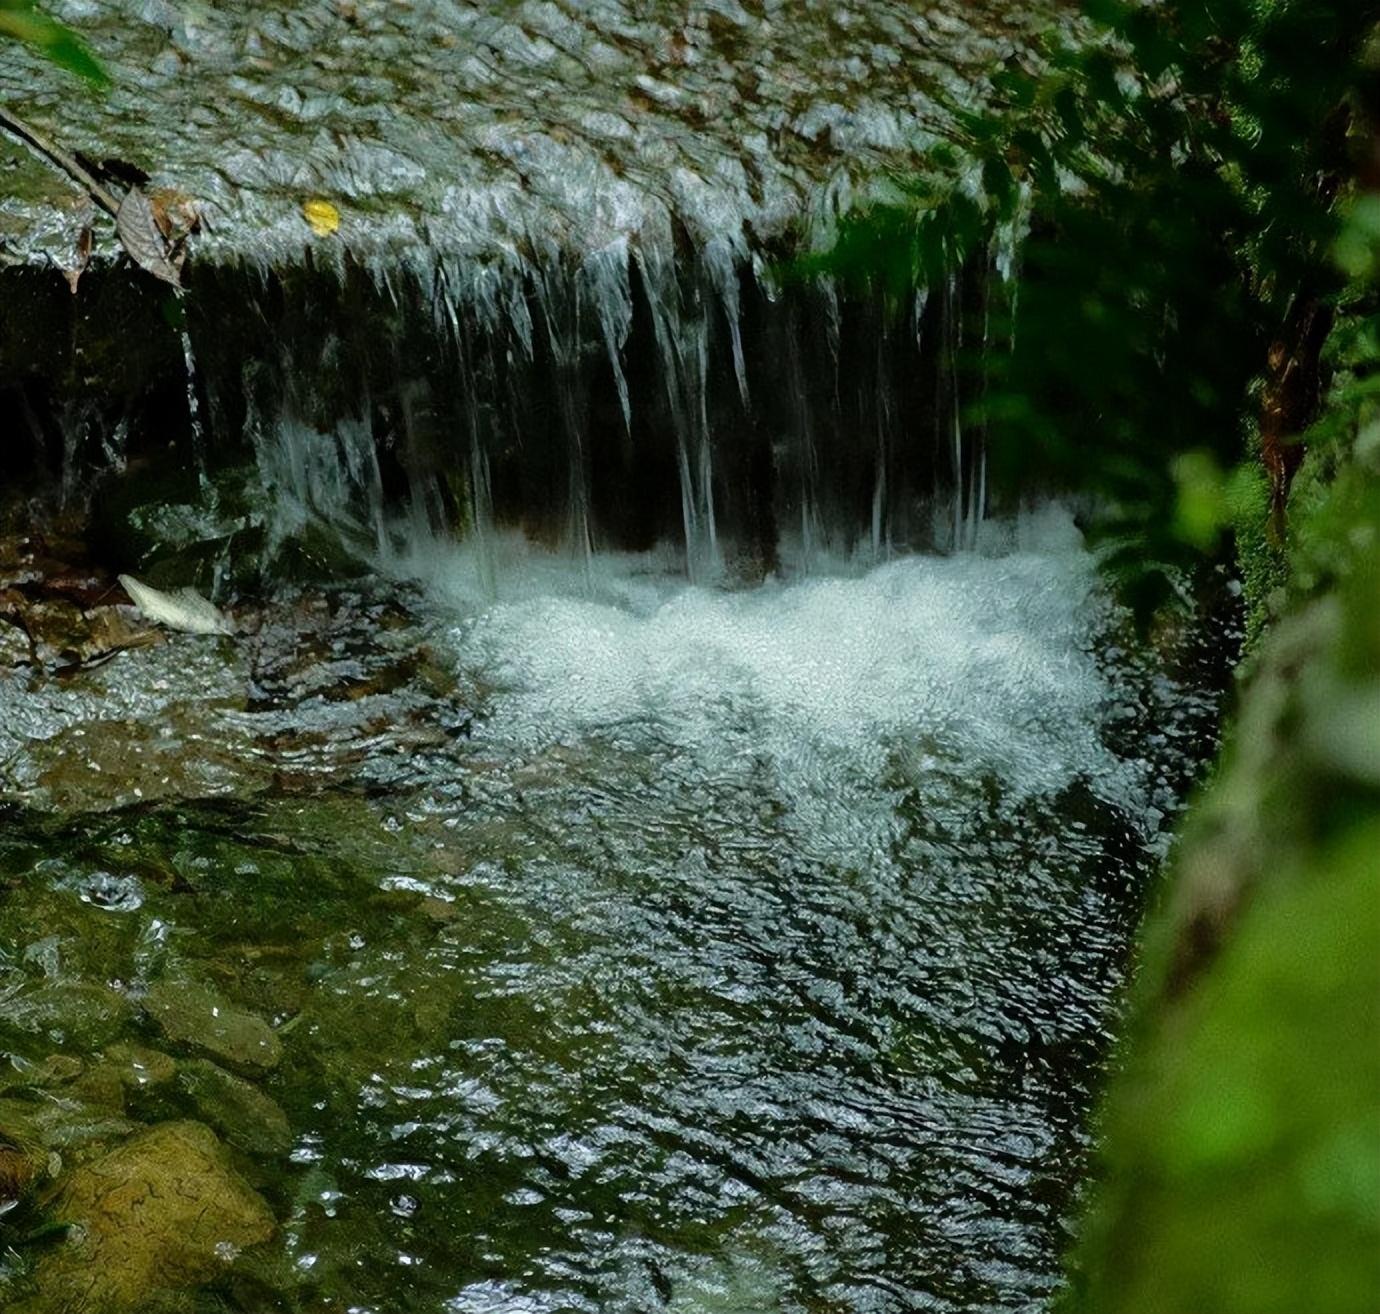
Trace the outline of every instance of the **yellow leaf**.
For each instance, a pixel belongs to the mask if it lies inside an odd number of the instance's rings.
[[[320,199],[312,199],[303,203],[302,212],[314,234],[319,237],[326,237],[336,232],[340,225],[340,215],[338,209],[330,202]]]

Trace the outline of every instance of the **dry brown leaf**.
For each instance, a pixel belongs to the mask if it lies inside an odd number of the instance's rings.
[[[116,217],[117,233],[127,253],[144,270],[175,286],[181,286],[180,259],[165,237],[148,197],[138,187],[130,187],[119,205]]]
[[[155,219],[164,237],[174,248],[192,234],[200,230],[201,216],[197,202],[191,197],[177,189],[164,187],[150,190],[147,195]]]
[[[89,266],[93,247],[93,231],[89,225],[82,228],[77,239],[74,264],[62,270],[73,295],[77,293],[80,278]]]

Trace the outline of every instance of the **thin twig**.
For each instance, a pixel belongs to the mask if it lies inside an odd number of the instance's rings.
[[[117,214],[119,203],[79,162],[46,136],[4,107],[0,105],[0,127],[24,141],[63,171],[87,193],[93,201],[113,217]]]

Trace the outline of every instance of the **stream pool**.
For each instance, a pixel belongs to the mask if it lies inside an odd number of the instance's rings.
[[[187,1119],[213,1127],[235,1173],[268,1206],[274,1233],[156,1273],[140,1310],[402,1314],[710,1313],[1037,1310],[1054,1290],[1088,1148],[1088,1118],[1147,881],[1211,718],[1211,698],[1175,684],[1126,638],[1068,517],[1050,510],[986,535],[983,551],[902,560],[735,591],[686,587],[655,557],[597,558],[584,570],[505,540],[497,598],[471,585],[482,573],[458,549],[436,550],[334,591],[284,595],[226,639],[176,635],[65,678],[0,673],[0,750],[5,762],[0,884],[0,1133],[47,1153],[41,1174],[83,1172],[145,1125]],[[0,1301],[26,1311],[113,1309],[129,1297],[74,1283],[60,1238],[13,1245],[0,1268]],[[102,1251],[106,1268],[144,1263],[128,1228]]]

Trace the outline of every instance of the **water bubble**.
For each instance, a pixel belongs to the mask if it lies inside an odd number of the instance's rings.
[[[83,902],[106,911],[119,912],[129,912],[139,909],[144,901],[144,892],[138,879],[129,875],[118,875],[104,871],[97,871],[71,881],[67,885]]]

